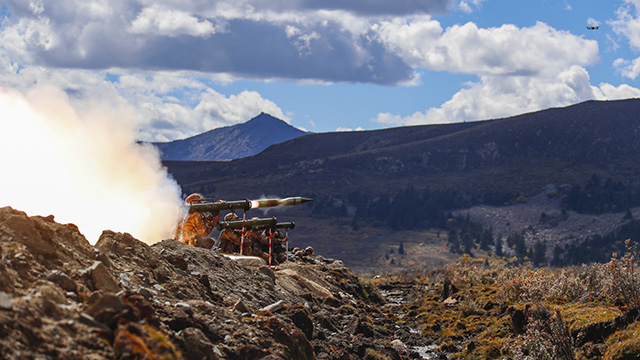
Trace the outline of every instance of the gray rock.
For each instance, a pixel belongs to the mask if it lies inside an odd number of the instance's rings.
[[[130,279],[128,275],[124,273],[120,273],[120,277],[119,275],[120,280],[120,284],[125,288],[131,288]]]
[[[116,282],[108,271],[107,267],[100,261],[95,261],[92,266],[86,269],[90,276],[92,283],[97,290],[101,290],[112,293],[117,293],[120,289],[117,282]]]
[[[97,321],[90,315],[86,313],[80,313],[78,318],[78,322],[90,327],[98,328],[102,330],[109,331],[107,332],[111,333],[111,329],[107,326]]]
[[[135,292],[139,295],[143,296],[146,300],[150,300],[153,296],[157,294],[154,290],[143,287],[141,287]]]
[[[54,270],[46,275],[46,279],[56,284],[66,291],[71,292],[77,293],[78,289],[76,283],[72,280],[63,272],[59,270]]]
[[[218,326],[214,323],[210,323],[208,326],[208,330],[210,334],[217,336],[219,331],[219,330]]]
[[[0,291],[0,309],[11,310],[12,308],[12,302],[8,295],[4,292]]]
[[[110,310],[114,313],[120,312],[123,308],[124,304],[121,298],[117,296],[110,294],[98,294],[95,302],[86,309],[85,312],[90,315],[93,316],[99,312],[99,311]]]
[[[237,311],[241,313],[253,313],[251,309],[246,306],[242,300],[238,300],[234,305],[233,308]]]
[[[214,346],[200,329],[190,327],[183,330],[180,335],[185,345],[184,352],[185,358],[190,359],[197,359],[216,360],[222,357],[214,351]]]
[[[260,309],[258,312],[263,311],[268,311],[272,313],[276,312],[284,308],[284,301],[282,300],[277,301],[277,302]]]
[[[274,284],[276,280],[276,278],[274,271],[271,269],[267,266],[262,266],[258,268],[258,271],[265,274],[270,277],[273,282]]]

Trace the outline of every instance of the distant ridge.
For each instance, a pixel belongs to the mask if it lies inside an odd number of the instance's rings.
[[[261,113],[245,123],[211,130],[201,134],[185,139],[162,143],[153,143],[161,150],[161,160],[185,161],[230,160],[256,155],[270,146],[307,134],[303,131],[296,128],[277,118],[265,113]]]
[[[243,173],[243,193],[260,195],[264,191],[275,193],[321,193],[328,196],[343,197],[353,191],[365,191],[373,193],[396,191],[411,184],[418,188],[452,188],[472,194],[489,191],[502,191],[536,193],[546,184],[585,183],[594,173],[604,178],[612,177],[637,182],[640,175],[640,98],[614,101],[590,101],[562,108],[554,108],[501,119],[439,125],[424,125],[368,131],[323,133],[313,134],[273,146],[256,156],[227,163],[178,164],[165,162],[172,174],[184,189],[196,190],[201,184],[210,183],[231,193],[238,178],[226,176],[231,173]],[[273,172],[274,167],[278,168],[277,177]]]

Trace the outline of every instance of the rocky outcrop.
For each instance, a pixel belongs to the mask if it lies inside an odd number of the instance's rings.
[[[394,334],[410,333],[382,311],[380,295],[337,262],[332,264],[311,260],[286,263],[275,271],[265,267],[251,269],[210,250],[191,247],[169,239],[149,247],[128,234],[105,231],[94,247],[90,245],[75,226],[55,223],[53,217],[31,217],[10,208],[0,208],[0,352],[5,359],[46,358],[85,359],[135,359],[152,358],[227,359],[363,359],[377,354],[396,359],[419,356],[410,350],[411,341]],[[402,341],[410,347],[396,346]]]

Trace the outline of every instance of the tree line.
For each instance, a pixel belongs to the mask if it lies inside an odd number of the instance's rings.
[[[625,184],[624,182],[610,178],[604,180],[594,173],[584,186],[577,185],[573,185],[563,201],[564,208],[575,211],[579,213],[598,214],[616,212],[623,212],[633,207],[640,206],[640,187],[634,184]]]
[[[404,230],[438,228],[447,231],[449,250],[454,253],[473,255],[474,249],[493,250],[497,256],[503,256],[503,245],[500,239],[494,239],[493,229],[487,229],[465,217],[452,215],[452,210],[466,208],[480,204],[499,206],[508,205],[528,201],[522,193],[506,190],[479,192],[472,196],[452,189],[440,190],[424,189],[418,190],[412,184],[401,190],[389,193],[372,194],[356,191],[349,193],[346,198],[322,196],[316,196],[312,210],[315,216],[324,217],[333,217],[347,221],[355,231],[363,224],[386,227],[396,230]],[[603,180],[594,173],[584,186],[574,184],[562,200],[563,209],[583,213],[596,214],[627,211],[628,223],[616,232],[605,236],[594,236],[581,243],[564,248],[553,248],[551,259],[546,258],[547,249],[545,243],[537,242],[531,247],[526,247],[524,233],[512,233],[506,240],[506,246],[512,250],[520,261],[531,261],[536,265],[550,264],[559,265],[609,261],[613,252],[624,253],[624,239],[640,242],[640,221],[634,221],[629,209],[640,205],[640,187],[609,178]]]

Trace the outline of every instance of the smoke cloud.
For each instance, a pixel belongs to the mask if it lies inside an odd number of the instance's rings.
[[[138,145],[134,137],[136,120],[132,109],[120,104],[103,104],[85,99],[81,101],[56,88],[37,87],[24,94],[12,89],[0,87],[0,164],[3,174],[0,178],[0,206],[10,206],[31,215],[54,215],[56,221],[62,223],[74,223],[91,243],[95,244],[104,229],[127,233],[150,244],[170,237],[176,223],[183,215],[180,187],[161,165],[157,151],[152,145]]]

